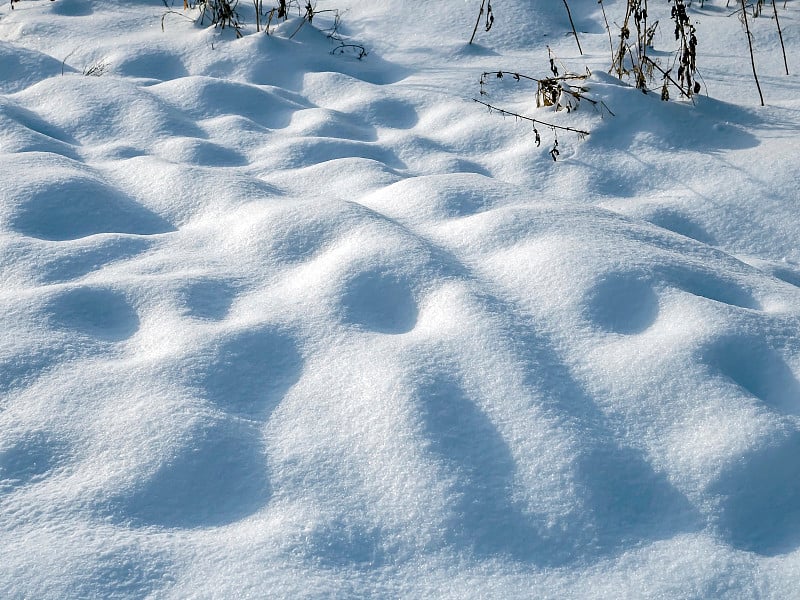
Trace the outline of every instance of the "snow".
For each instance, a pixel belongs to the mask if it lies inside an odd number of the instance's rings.
[[[466,45],[480,2],[319,0],[316,9],[340,9],[340,36],[368,51],[331,53],[333,13],[321,13],[301,28],[297,17],[256,34],[251,3],[242,1],[243,37],[169,13],[160,0],[25,0],[0,7],[0,568],[0,595],[9,598],[127,597],[796,598],[800,559],[800,221],[796,215],[800,118],[797,6],[778,7],[792,75],[785,75],[770,10],[751,23],[766,107],[759,107],[743,30],[721,0],[692,3],[704,93],[693,101],[662,102],[610,76],[608,38],[596,0],[569,0],[585,55],[579,56],[562,2],[496,0],[494,27]],[[511,78],[487,78],[487,103],[591,134],[559,133],[559,161],[550,158],[554,134],[542,125],[539,147],[528,124],[477,106],[480,73],[503,69],[540,77],[549,75],[548,46],[563,69],[592,72],[583,85],[611,110],[535,108],[535,88]],[[666,65],[673,46],[667,3],[650,8],[662,21],[653,45]],[[622,19],[623,1],[604,1],[610,21]]]

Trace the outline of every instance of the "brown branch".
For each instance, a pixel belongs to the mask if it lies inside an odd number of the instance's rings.
[[[691,99],[691,94],[687,93],[687,91],[669,75],[669,72],[664,70],[660,66],[647,56],[643,56],[644,60],[653,67],[657,69],[660,73],[674,85],[678,88],[683,95]]]
[[[548,81],[565,81],[579,79],[586,79],[588,75],[568,74],[549,78],[539,79],[516,72],[500,70],[498,71],[490,71],[482,73],[482,77],[493,75],[500,76],[497,78],[502,78],[502,76],[508,75],[516,80],[523,79],[540,83]]]
[[[540,79],[515,72],[501,70],[482,73],[481,80],[481,88],[483,87],[486,76],[496,75],[497,79],[507,75],[518,81],[522,79],[535,82],[541,86],[543,84],[561,81],[580,80],[588,79],[588,75],[568,74],[550,78]],[[596,107],[598,104],[605,108],[611,116],[616,116],[604,102],[596,100],[584,95],[579,92],[572,89],[567,89],[562,86],[561,89],[578,100],[586,100]],[[481,94],[487,94],[481,89]],[[583,91],[585,88],[577,88]],[[569,86],[573,88],[578,86]]]
[[[470,39],[468,44],[472,44],[482,17],[484,13],[484,9],[486,0],[482,0],[478,16]]]
[[[583,55],[582,49],[580,43],[578,36],[572,17],[570,9],[568,5],[567,0],[563,0],[564,5],[565,5],[572,30],[574,36],[579,50],[580,55]]]
[[[781,27],[779,22],[777,9],[776,7],[775,0],[772,0],[772,4],[777,28],[780,42],[783,54],[783,58],[784,62],[786,75],[789,75],[789,71],[785,48],[782,33]]]
[[[740,0],[742,8],[741,13],[746,32],[749,48],[752,68],[761,103],[761,106],[765,106],[764,100],[760,84],[757,75],[754,57],[754,53],[752,43],[752,36],[750,32],[749,24],[747,19],[746,0]]]
[[[569,131],[584,136],[591,135],[588,131],[581,130],[570,127],[557,125],[537,119],[497,107],[477,99],[473,98],[474,101],[489,108],[490,111],[495,111],[504,116],[510,116],[533,123],[535,127],[536,123],[554,130],[559,129],[557,130]]]
[[[174,14],[182,17],[193,22],[196,21],[188,16],[176,11],[172,10],[168,10],[162,15],[161,22],[162,33],[165,29],[164,22],[166,17],[170,14]]]
[[[610,47],[611,51],[612,61],[612,67],[613,69],[614,56],[614,52],[613,43],[611,35],[610,28],[605,11],[603,3],[603,0],[598,0],[599,5],[600,4],[605,23],[609,40]]]

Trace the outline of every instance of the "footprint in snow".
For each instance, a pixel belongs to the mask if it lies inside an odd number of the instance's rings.
[[[582,549],[592,547],[591,553],[599,551],[614,554],[622,549],[648,542],[671,539],[678,535],[697,530],[700,526],[700,519],[689,500],[675,487],[663,473],[658,473],[640,451],[620,445],[611,437],[603,436],[580,454],[578,474],[586,510],[578,520],[586,520],[576,528],[575,537],[579,540],[588,533],[592,539],[583,539]],[[575,554],[582,552],[579,546]]]
[[[606,331],[629,335],[643,332],[655,322],[659,312],[659,304],[658,297],[650,282],[640,273],[610,273],[603,277],[589,293],[586,308],[590,321]]]
[[[585,307],[588,319],[603,330],[628,335],[641,333],[653,325],[659,313],[658,287],[672,287],[696,296],[724,304],[749,309],[759,309],[760,305],[750,292],[734,281],[726,279],[710,271],[701,271],[682,265],[657,266],[652,272],[614,272],[603,275],[586,296]]]
[[[172,51],[157,49],[140,49],[136,52],[123,55],[113,60],[115,73],[124,77],[151,79],[166,81],[180,78],[188,75],[187,69],[180,55]]]
[[[189,528],[221,526],[238,521],[261,509],[269,502],[271,492],[261,428],[288,389],[300,377],[301,359],[292,338],[272,328],[264,327],[230,337],[206,356],[201,356],[191,368],[190,383],[203,397],[225,413],[197,426],[170,457],[165,458],[160,468],[131,493],[111,502],[111,511],[120,518],[133,521],[135,525],[153,525],[171,528]]]
[[[718,528],[723,539],[735,548],[765,556],[774,556],[796,551],[800,546],[800,455],[800,432],[795,431],[779,440],[770,440],[765,446],[751,451],[731,464],[709,491],[720,499]]]
[[[700,270],[682,265],[662,268],[657,271],[657,276],[667,284],[695,295],[724,304],[749,309],[758,310],[762,307],[751,292],[736,282],[721,276],[711,271]]]
[[[692,239],[707,245],[716,245],[716,240],[706,231],[704,227],[697,223],[691,218],[674,209],[660,209],[653,213],[647,220],[657,226]]]
[[[192,317],[205,320],[222,320],[228,313],[239,290],[235,282],[223,280],[209,279],[188,282],[179,292],[179,300],[185,308],[187,314]]]
[[[112,289],[93,287],[77,287],[60,292],[51,298],[45,308],[49,322],[59,329],[74,332],[104,341],[120,341],[130,337],[139,329],[139,319],[135,309],[121,292]]]
[[[91,16],[94,13],[92,3],[84,0],[58,0],[58,2],[54,2],[51,8],[51,13],[62,16],[75,17]]]
[[[13,488],[33,483],[42,479],[49,473],[66,462],[66,458],[69,454],[69,445],[54,434],[43,431],[31,431],[25,433],[19,440],[0,450],[0,492],[5,487]]]
[[[701,354],[702,360],[713,372],[735,384],[747,393],[782,414],[800,416],[800,382],[779,352],[771,348],[761,337],[745,335],[733,335],[718,339],[705,348]]]
[[[11,227],[19,233],[40,239],[58,241],[72,240],[102,233],[122,233],[146,235],[163,233],[175,230],[165,220],[112,187],[86,176],[74,175],[38,186],[32,186],[21,194],[8,220]]]
[[[448,525],[448,542],[457,547],[468,546],[480,557],[507,555],[517,560],[541,560],[543,543],[530,518],[525,516],[514,504],[511,493],[516,464],[508,445],[488,416],[478,407],[457,382],[442,374],[417,391],[426,438],[430,440],[429,451],[443,463],[447,472],[453,474],[452,496],[455,501],[452,520]]]
[[[260,430],[255,424],[238,421],[219,420],[201,424],[171,456],[166,458],[159,469],[129,494],[112,501],[109,511],[118,519],[131,522],[137,526],[157,526],[171,528],[190,528],[223,526],[240,520],[256,512],[268,503],[271,493]]]
[[[376,332],[390,334],[401,334],[412,330],[416,324],[418,316],[418,308],[414,291],[409,281],[403,276],[377,270],[359,273],[346,282],[341,302],[345,322]]]
[[[291,337],[271,327],[242,332],[228,339],[212,350],[210,356],[202,359],[191,379],[193,386],[197,388],[202,396],[227,413],[245,418],[266,421],[283,396],[298,379],[301,373],[302,361],[294,341]]]
[[[352,113],[372,126],[399,129],[411,129],[419,123],[419,117],[416,108],[410,103],[404,100],[388,98],[381,98],[365,104]]]

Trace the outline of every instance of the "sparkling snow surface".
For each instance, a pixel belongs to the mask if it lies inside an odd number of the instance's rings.
[[[244,38],[168,13],[160,0],[25,0],[0,7],[0,592],[4,598],[462,597],[466,598],[800,598],[800,174],[800,6],[778,3],[792,75],[785,76],[770,6],[751,23],[767,108],[759,107],[743,29],[722,0],[692,3],[705,97],[666,104],[610,77],[608,37],[597,0],[569,0],[585,53],[579,56],[562,1],[495,0],[495,27],[467,45],[480,1],[318,0],[317,9],[342,9],[340,33],[368,50],[368,56],[332,55],[332,12],[299,29],[296,16],[265,35],[254,32],[252,3],[241,1]],[[604,102],[615,116],[584,103],[574,112],[536,109],[532,85],[489,77],[485,101],[592,134],[559,134],[560,161],[551,161],[552,132],[541,126],[542,146],[536,147],[530,125],[474,104],[481,72],[502,69],[549,76],[548,44],[564,69],[592,72],[586,95]],[[669,65],[674,44],[667,2],[651,2],[651,19],[660,18],[654,53]],[[622,21],[625,2],[605,0],[609,21]]]

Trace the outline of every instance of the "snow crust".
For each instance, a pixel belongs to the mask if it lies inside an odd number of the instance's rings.
[[[710,97],[666,104],[608,76],[608,37],[595,0],[569,0],[585,53],[579,57],[560,1],[495,1],[495,26],[467,45],[479,2],[319,0],[318,9],[341,9],[341,34],[370,52],[361,60],[326,36],[332,12],[299,29],[294,17],[267,35],[253,31],[252,6],[243,1],[244,38],[167,13],[160,0],[25,0],[0,7],[0,593],[5,598],[197,597],[792,598],[800,580],[800,287],[798,14],[793,2],[780,12],[792,75],[784,76],[773,23],[766,15],[752,22],[767,107],[758,107],[744,34],[721,0],[693,3],[700,66]],[[537,148],[529,126],[474,104],[482,71],[513,70],[541,77],[549,74],[547,47],[572,71],[592,70],[585,87],[616,116],[583,106],[570,114],[535,108],[533,89],[506,80],[489,82],[492,103],[590,133],[585,139],[561,134],[559,162],[550,160],[551,132]],[[673,42],[666,7],[658,5],[662,25],[654,43],[667,61]],[[608,14],[620,20],[624,2],[606,0]]]

